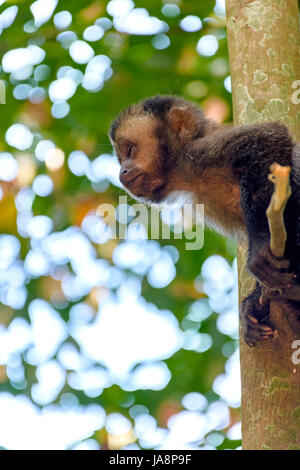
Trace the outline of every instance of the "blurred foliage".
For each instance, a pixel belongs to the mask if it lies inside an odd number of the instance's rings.
[[[231,121],[231,96],[224,86],[224,79],[229,76],[225,22],[224,18],[214,12],[215,1],[180,0],[168,3],[179,5],[180,11],[175,17],[167,17],[162,12],[163,2],[159,0],[137,0],[134,7],[147,9],[150,15],[168,23],[169,29],[164,33],[170,40],[170,45],[161,51],[153,46],[154,35],[139,35],[120,32],[112,26],[101,39],[90,43],[96,55],[105,55],[111,59],[112,76],[104,82],[104,87],[91,93],[78,84],[76,92],[68,101],[71,111],[60,120],[53,117],[48,91],[60,68],[70,66],[85,73],[86,64],[76,64],[57,38],[61,31],[54,25],[53,16],[39,27],[28,28],[33,23],[30,9],[31,1],[8,1],[1,6],[0,14],[9,6],[18,5],[18,13],[12,25],[3,30],[0,44],[1,58],[10,50],[36,44],[47,53],[42,63],[49,66],[49,76],[39,83],[34,77],[35,65],[29,77],[19,80],[2,68],[0,78],[6,82],[6,104],[1,106],[0,122],[2,139],[0,150],[12,153],[19,163],[19,174],[14,180],[1,182],[3,193],[0,203],[0,233],[15,235],[21,244],[20,258],[23,262],[36,241],[17,230],[17,212],[15,199],[25,197],[21,190],[32,186],[35,176],[44,174],[50,176],[54,185],[54,191],[46,197],[35,195],[32,207],[32,216],[48,216],[53,222],[53,232],[60,232],[71,226],[80,226],[86,215],[96,210],[98,205],[105,202],[117,205],[118,198],[124,191],[111,183],[97,184],[85,176],[75,176],[68,167],[67,156],[75,150],[83,151],[91,162],[102,154],[111,154],[112,150],[107,134],[110,122],[122,108],[145,97],[161,93],[178,94],[201,105],[207,113],[220,121]],[[111,385],[96,397],[88,396],[84,391],[72,388],[67,380],[52,403],[59,404],[67,392],[75,395],[82,406],[98,402],[107,413],[118,412],[132,420],[129,411],[133,404],[142,404],[164,429],[167,425],[167,419],[183,409],[181,399],[190,392],[200,392],[212,403],[220,398],[212,389],[215,378],[224,372],[225,363],[237,347],[237,335],[225,335],[216,328],[217,313],[213,313],[201,322],[188,324],[186,317],[190,307],[198,299],[208,297],[194,282],[199,278],[202,264],[211,255],[220,255],[232,262],[235,256],[235,244],[207,230],[203,249],[196,252],[185,250],[185,240],[159,240],[161,246],[175,246],[180,257],[176,263],[176,277],[163,288],[155,288],[144,274],[140,275],[124,268],[124,274],[140,280],[142,287],[141,295],[160,309],[167,309],[173,312],[183,330],[190,328],[211,335],[213,345],[205,352],[181,348],[165,361],[171,373],[171,381],[161,390],[141,389],[127,392],[119,385]],[[26,284],[27,296],[23,308],[14,309],[4,300],[0,312],[0,321],[6,329],[18,316],[29,322],[28,307],[34,299],[43,299],[51,303],[64,321],[68,323],[70,309],[79,302],[84,302],[96,311],[101,309],[101,299],[94,294],[100,291],[101,285],[96,286],[87,294],[78,299],[66,298],[58,276],[53,276],[53,270],[43,275],[27,275]],[[67,9],[72,15],[72,24],[66,29],[74,31],[80,40],[86,28],[102,17],[113,19],[106,10],[108,1],[60,0],[54,13]],[[0,378],[0,391],[25,395],[35,402],[32,396],[32,385],[37,383],[36,370],[37,364],[30,364],[24,350],[21,355],[26,379],[18,383],[7,376],[4,363]],[[34,148],[41,139],[49,139],[65,153],[65,164],[54,171],[35,157]],[[9,146],[4,137],[8,128],[15,123],[22,123],[33,132],[33,144],[24,151]],[[14,98],[15,87],[22,82],[46,90],[47,96],[39,102]],[[206,35],[215,35],[220,46],[215,54],[206,57],[197,53],[196,46],[200,38]],[[102,245],[91,241],[100,259],[105,259],[112,267],[114,248],[124,241],[110,240]],[[178,23],[189,14],[201,18],[203,29],[193,32],[184,32]],[[94,437],[104,449],[108,447],[107,429],[97,430]],[[217,448],[236,448],[241,442],[227,439],[225,430],[225,439]],[[228,428],[239,421],[239,409],[231,408]],[[64,340],[81,350],[75,339],[70,335]],[[117,293],[119,287],[106,289]]]

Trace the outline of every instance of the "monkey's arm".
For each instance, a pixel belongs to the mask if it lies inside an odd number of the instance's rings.
[[[279,259],[273,256],[270,250],[270,237],[266,211],[271,199],[273,191],[273,184],[269,181],[268,176],[271,163],[275,161],[284,165],[292,166],[292,157],[294,150],[294,146],[288,134],[286,127],[276,123],[264,124],[266,125],[244,126],[231,130],[229,135],[223,136],[223,141],[216,139],[222,154],[217,155],[225,166],[231,165],[232,171],[239,183],[241,194],[241,202],[249,239],[248,268],[263,285],[270,287],[280,287],[284,290],[291,291],[287,286],[294,282],[294,273],[288,272],[291,262],[287,259]],[[245,340],[251,347],[259,341],[269,339],[274,335],[270,322],[268,299],[260,305],[261,289],[260,283],[257,282],[255,290],[243,302],[240,309],[241,326]],[[282,304],[290,318],[298,315],[297,305],[289,301]],[[292,203],[292,209],[287,214],[287,222],[291,219],[296,206]],[[296,238],[296,233],[290,233],[291,237]],[[287,228],[291,229],[291,224],[287,223]]]
[[[203,138],[193,142],[188,152],[187,160],[193,169],[194,173],[198,173],[200,179],[206,168],[222,168],[226,171],[229,178],[236,182],[240,189],[240,202],[248,235],[249,245],[248,268],[262,284],[268,287],[287,287],[294,279],[293,274],[285,271],[289,268],[288,260],[279,260],[273,256],[269,249],[270,237],[266,213],[273,191],[273,185],[268,179],[270,165],[275,161],[284,166],[289,165],[293,168],[292,155],[295,147],[285,125],[278,122],[242,126],[230,129],[219,130]],[[290,211],[287,207],[286,215],[290,218]],[[290,208],[296,201],[291,201]],[[224,201],[224,212],[227,209]]]
[[[283,314],[287,315],[291,325],[295,331],[299,331],[300,324],[299,321],[300,317],[299,313],[300,305],[300,284],[294,284],[291,288],[283,289],[271,289],[261,288],[260,284],[257,282],[255,290],[243,301],[240,310],[240,322],[243,335],[248,345],[253,346],[259,341],[271,338],[274,334],[270,321],[269,308],[269,300],[273,298],[281,301],[280,303]],[[290,169],[288,166],[282,167],[276,164],[272,164],[270,168],[272,172],[272,178],[268,177],[275,185],[275,189],[266,213],[269,223],[270,234],[271,238],[270,243],[270,251],[277,257],[281,257],[284,255],[286,239],[286,231],[283,216],[286,204],[291,194],[291,190],[288,177]],[[298,250],[296,239],[295,248],[295,256]]]
[[[233,171],[237,171],[241,192],[241,204],[248,234],[249,242],[248,268],[262,284],[268,287],[288,287],[294,280],[294,274],[287,271],[290,266],[289,260],[275,258],[270,250],[270,234],[266,214],[273,192],[273,185],[268,178],[270,166],[274,161],[282,165],[292,166],[293,143],[285,126],[279,123],[268,123],[250,127],[249,143],[238,146],[238,155],[234,157]],[[243,134],[244,128],[240,128]]]

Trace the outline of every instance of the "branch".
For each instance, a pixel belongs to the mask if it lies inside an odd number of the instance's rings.
[[[268,221],[271,239],[270,244],[270,250],[275,257],[282,258],[284,254],[287,235],[284,222],[283,215],[287,202],[291,194],[291,189],[289,181],[290,167],[288,166],[282,166],[274,162],[270,167],[271,174],[268,175],[269,180],[273,182],[275,186],[275,189],[268,207],[266,213]]]

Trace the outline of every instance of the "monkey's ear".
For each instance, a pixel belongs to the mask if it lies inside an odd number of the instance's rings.
[[[173,131],[179,134],[186,134],[186,132],[193,134],[195,130],[196,126],[196,122],[195,117],[191,111],[191,110],[186,107],[177,107],[175,106],[169,111],[168,116],[169,123],[172,130]]]

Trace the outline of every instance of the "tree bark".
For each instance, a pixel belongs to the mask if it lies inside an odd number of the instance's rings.
[[[234,120],[236,125],[256,122],[280,120],[288,126],[295,139],[300,142],[300,105],[293,104],[292,97],[295,90],[292,85],[295,80],[300,80],[298,0],[226,0],[227,25],[233,96]],[[293,342],[300,339],[300,335],[293,332],[287,320],[282,314],[279,302],[271,301],[271,319],[278,333],[274,339],[262,343],[252,348],[248,347],[241,338],[240,342],[242,393],[242,421],[243,449],[277,450],[284,449],[300,449],[300,365],[294,364],[291,357],[295,351],[292,347]],[[253,280],[245,270],[246,252],[239,248],[239,268],[240,300],[250,293],[253,286]]]

